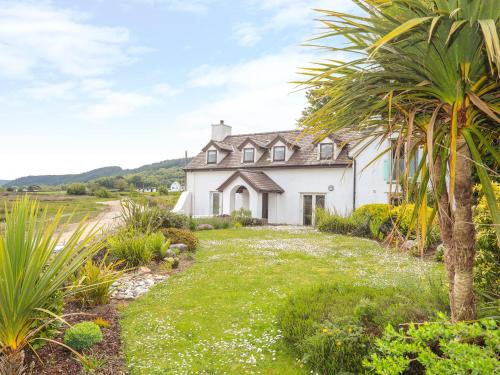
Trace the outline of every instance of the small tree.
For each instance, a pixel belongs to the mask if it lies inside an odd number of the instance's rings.
[[[484,165],[482,155],[491,154],[497,166],[500,162],[498,151],[490,145],[499,139],[500,87],[500,44],[498,34],[500,11],[497,0],[354,0],[362,9],[364,16],[350,15],[332,11],[322,11],[326,32],[319,38],[345,37],[349,43],[343,48],[324,46],[327,51],[343,51],[353,58],[343,62],[334,57],[304,72],[311,78],[305,83],[327,101],[302,122],[305,130],[320,136],[326,132],[346,131],[352,135],[352,141],[377,142],[396,138],[397,148],[405,147],[407,153],[404,177],[410,193],[416,197],[414,217],[421,225],[421,240],[425,240],[428,224],[425,218],[427,188],[430,183],[436,199],[435,207],[445,249],[445,262],[448,276],[450,305],[453,320],[466,320],[475,318],[473,283],[473,265],[475,252],[474,227],[472,221],[472,169],[475,168],[480,179],[496,230],[497,241],[500,239],[500,213],[491,187],[490,174],[499,175]],[[416,156],[418,149],[423,149],[424,156],[411,180],[409,160]]]
[[[86,186],[83,184],[78,183],[74,183],[74,184],[69,185],[67,189],[67,194],[70,195],[85,195],[86,193]]]

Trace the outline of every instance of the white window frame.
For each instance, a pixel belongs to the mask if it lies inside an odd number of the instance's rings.
[[[217,164],[218,156],[218,151],[216,150],[208,150],[207,153],[207,164]],[[215,153],[215,161],[210,161],[210,155],[211,153]]]
[[[209,198],[210,205],[209,210],[210,216],[218,216],[222,215],[222,193],[218,191],[211,191],[210,194],[210,200]],[[217,196],[219,197],[219,207],[218,212],[214,212],[214,197]]]
[[[243,149],[243,154],[242,159],[243,163],[254,163],[255,161],[255,148],[250,147],[246,147],[244,148]],[[245,152],[248,151],[252,151],[252,160],[245,160]]]
[[[318,145],[319,148],[318,153],[319,151],[319,160],[333,160],[334,158],[335,151],[335,147],[333,143],[327,142],[323,142]],[[323,158],[322,155],[322,147],[325,146],[331,146],[331,154],[329,157]]]
[[[279,162],[287,160],[286,159],[286,146],[279,145],[277,146],[273,146],[273,161]],[[277,159],[275,158],[276,154],[276,148],[283,148],[283,159]]]

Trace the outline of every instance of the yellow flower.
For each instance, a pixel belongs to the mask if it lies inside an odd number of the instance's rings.
[[[348,327],[348,333],[352,333],[352,328],[350,327]]]
[[[329,331],[328,328],[324,328],[323,331],[323,333],[327,333]]]
[[[341,346],[341,342],[340,341],[336,341],[336,344],[337,346]]]

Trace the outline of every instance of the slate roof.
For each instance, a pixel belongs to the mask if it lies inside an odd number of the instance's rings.
[[[226,149],[232,148],[232,150],[219,164],[207,164],[205,152],[201,152],[184,168],[186,171],[197,170],[215,170],[246,169],[292,168],[313,166],[318,167],[343,167],[352,165],[352,161],[348,156],[349,144],[345,145],[336,159],[332,160],[318,160],[316,137],[309,134],[304,134],[299,130],[292,130],[290,131],[285,131],[236,135],[227,136],[222,142],[217,142],[224,145]],[[278,137],[284,138],[291,145],[297,146],[291,158],[287,161],[275,162],[271,161],[271,150],[266,150],[260,158],[253,163],[242,163],[242,151],[237,148],[249,138],[254,140],[256,144],[269,145]],[[333,135],[329,137],[332,138],[339,144],[344,141],[343,137]]]
[[[284,191],[280,186],[267,175],[263,171],[253,170],[244,170],[240,169],[230,176],[217,190],[222,192],[227,185],[237,177],[241,177],[245,181],[253,188],[258,192],[279,193],[283,193]]]

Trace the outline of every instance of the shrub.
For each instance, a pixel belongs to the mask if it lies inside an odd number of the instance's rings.
[[[69,185],[67,189],[67,194],[70,195],[85,195],[86,193],[86,186],[83,184],[78,183],[74,183],[74,184]]]
[[[416,220],[412,221],[412,217],[415,206],[414,204],[407,204],[395,207],[391,210],[393,223],[397,226],[398,230],[405,236],[410,239],[417,239],[417,230]],[[440,240],[440,231],[437,223],[435,220],[431,223],[427,223],[429,224],[426,243],[426,248],[436,245]],[[432,208],[428,208],[426,214],[426,220],[429,222],[432,217],[433,212]]]
[[[383,331],[383,327],[390,322],[396,324],[408,321],[422,321],[438,310],[444,309],[447,305],[445,287],[429,284],[428,289],[423,285],[408,285],[398,288],[394,287],[376,288],[364,286],[346,285],[339,283],[296,292],[278,312],[278,324],[285,342],[312,370],[320,373],[361,372],[361,359],[366,356],[374,338]]]
[[[99,263],[97,263],[90,259],[87,263],[80,268],[73,280],[73,287],[80,290],[74,294],[74,299],[80,302],[84,306],[92,307],[94,306],[106,304],[109,302],[109,298],[111,285],[115,282],[122,273],[121,271],[117,271],[117,267],[122,263],[121,261],[114,263],[107,263],[107,253]]]
[[[252,219],[252,215],[251,211],[247,209],[242,208],[234,211],[231,213],[231,217],[233,221],[238,222],[243,226],[249,226],[254,224],[254,220]]]
[[[108,198],[112,197],[112,195],[107,189],[103,188],[98,188],[100,189],[95,190],[94,195],[99,198]]]
[[[108,244],[111,255],[118,260],[124,261],[128,266],[135,267],[149,263],[153,257],[153,250],[148,242],[149,237],[135,230],[131,230],[123,229],[115,235],[108,238]]]
[[[100,327],[96,324],[89,321],[78,323],[69,328],[65,332],[64,339],[64,343],[73,349],[78,351],[89,348],[98,343],[102,341],[103,337]]]
[[[332,214],[322,210],[318,210],[316,213],[316,226],[320,231],[341,234],[349,234],[355,229],[355,225],[350,217],[343,217],[338,215]]]
[[[151,248],[154,255],[158,260],[165,258],[168,249],[170,245],[170,240],[166,240],[164,235],[160,232],[157,232],[147,236],[147,245]]]
[[[164,228],[162,231],[166,238],[170,239],[171,244],[184,244],[188,246],[188,251],[195,251],[199,241],[194,234],[190,231],[186,229]]]
[[[178,214],[164,208],[161,212],[161,217],[160,228],[170,228],[185,229],[189,227],[189,217],[182,214]]]
[[[121,219],[126,227],[143,233],[148,233],[156,231],[161,227],[162,219],[162,210],[158,207],[153,207],[146,203],[139,203],[133,200],[126,200],[121,203],[122,208]]]
[[[352,220],[358,225],[362,225],[367,223],[370,229],[371,234],[372,238],[377,239],[382,239],[388,234],[383,225],[385,223],[391,218],[391,206],[387,204],[368,204],[360,207],[353,212],[352,216]]]
[[[411,374],[494,374],[500,367],[500,362],[498,358],[498,349],[500,345],[500,339],[498,323],[493,320],[483,320],[471,323],[462,322],[456,323],[447,322],[444,315],[441,315],[441,321],[416,326],[412,324],[406,329],[396,331],[390,324],[385,330],[383,338],[376,340],[376,353],[372,354],[371,358],[364,361],[364,366],[378,374],[388,375]]]
[[[475,288],[482,293],[500,295],[500,249],[497,240],[496,233],[490,211],[485,197],[480,186],[476,186],[476,190],[479,194],[478,204],[474,209],[474,215],[473,219],[476,231],[476,254],[474,272],[474,280]],[[497,202],[500,201],[500,183],[492,183]]]

